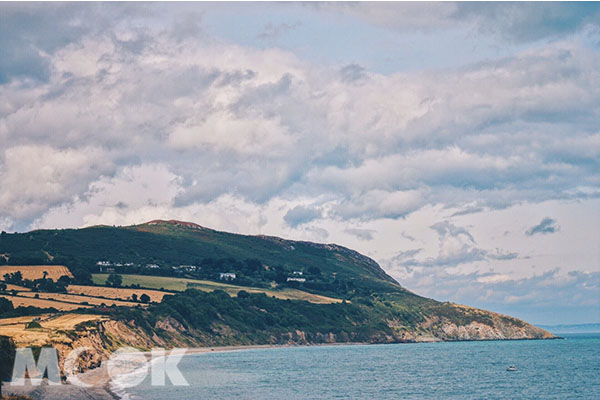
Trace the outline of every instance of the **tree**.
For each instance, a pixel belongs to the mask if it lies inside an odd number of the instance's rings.
[[[7,283],[11,283],[16,285],[20,285],[23,283],[23,279],[22,275],[20,271],[16,271],[16,272],[8,274],[8,273],[4,275],[4,281]]]
[[[73,274],[74,280],[76,283],[84,285],[89,285],[93,283],[91,273],[85,269],[81,268],[72,268],[74,269],[69,268]]]
[[[16,351],[14,343],[11,338],[4,336],[0,336],[0,398],[2,397],[2,382],[11,378],[12,374],[12,370]]]
[[[7,286],[4,282],[0,282],[0,291],[5,291],[7,287]]]
[[[5,298],[1,297],[0,298],[0,315],[4,314],[5,313],[10,312],[14,310],[14,307],[11,301]]]
[[[111,274],[110,274],[106,281],[106,284],[107,286],[116,287],[114,288],[119,287],[122,285],[122,276],[117,274],[113,274],[115,273]]]
[[[137,293],[136,295],[134,292],[131,296],[131,298],[133,301],[137,301],[138,299]]]
[[[59,283],[65,286],[67,286],[71,283],[72,279],[68,276],[66,275],[62,275],[57,281],[57,283]]]
[[[145,293],[140,296],[140,301],[143,303],[149,303],[150,301],[150,297],[146,294]]]

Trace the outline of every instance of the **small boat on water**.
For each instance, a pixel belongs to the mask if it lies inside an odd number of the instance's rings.
[[[517,370],[516,366],[512,365],[508,367],[507,370],[508,371],[517,371]]]

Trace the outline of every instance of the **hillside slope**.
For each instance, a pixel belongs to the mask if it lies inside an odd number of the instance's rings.
[[[548,332],[511,317],[450,303],[443,303],[419,296],[405,289],[385,272],[374,260],[339,245],[295,241],[266,236],[251,236],[221,232],[187,222],[155,220],[144,224],[125,227],[98,226],[81,229],[39,230],[21,234],[0,234],[0,264],[58,264],[67,266],[78,279],[92,273],[110,273],[163,276],[190,281],[200,279],[216,282],[226,279],[240,287],[252,287],[251,293],[237,296],[223,292],[207,293],[189,290],[169,298],[150,310],[108,311],[113,319],[140,329],[148,336],[175,343],[185,339],[196,344],[259,344],[263,343],[380,342],[518,339],[552,338]],[[315,304],[302,301],[283,300],[270,297],[274,292],[292,289],[345,300],[334,304]],[[261,287],[270,296],[255,294]],[[185,284],[181,290],[193,287]]]

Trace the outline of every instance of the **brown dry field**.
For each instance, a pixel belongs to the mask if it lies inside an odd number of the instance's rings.
[[[55,314],[41,314],[43,315],[0,319],[0,335],[9,336],[13,338],[18,347],[41,346],[50,342],[51,338],[58,339],[68,342],[70,339],[60,331],[72,330],[78,323],[94,320],[107,319],[107,317],[96,315],[74,314],[59,315]],[[32,329],[26,330],[24,326],[35,318],[42,325],[42,329]]]
[[[0,266],[0,279],[3,279],[5,274],[20,271],[23,277],[23,279],[32,280],[43,278],[44,271],[48,272],[47,278],[57,281],[61,276],[66,275],[72,278],[73,277],[67,267],[60,265],[23,265],[21,266]]]
[[[73,294],[79,294],[89,296],[103,297],[113,299],[127,300],[131,299],[132,294],[136,294],[140,298],[142,294],[146,294],[150,297],[152,302],[160,302],[164,296],[172,293],[149,289],[116,288],[94,286],[74,285],[69,285],[67,289],[68,293]]]
[[[31,292],[23,292],[18,295],[33,298],[37,294],[41,300],[42,299],[53,300],[63,302],[76,303],[80,304],[86,302],[92,305],[99,305],[104,304],[108,306],[112,305],[133,307],[137,306],[139,303],[124,301],[109,299],[105,299],[94,297],[60,293],[53,293],[41,292],[37,293]]]
[[[90,306],[62,302],[45,299],[38,299],[26,297],[19,297],[4,295],[0,295],[2,297],[7,299],[12,302],[14,307],[25,306],[23,307],[32,306],[42,308],[55,308],[61,311],[68,311],[73,310],[79,308],[89,308]],[[24,292],[29,295],[30,292]]]

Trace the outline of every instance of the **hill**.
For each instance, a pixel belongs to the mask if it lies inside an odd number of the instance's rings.
[[[0,265],[49,264],[67,265],[71,271],[104,272],[108,270],[121,273],[169,276],[187,276],[201,279],[218,280],[221,273],[236,273],[236,284],[268,287],[273,282],[287,285],[288,277],[296,277],[297,281],[291,280],[289,286],[294,287],[304,279],[303,289],[322,294],[344,294],[397,291],[403,291],[400,285],[383,271],[375,261],[343,246],[286,240],[277,237],[241,235],[217,231],[193,224],[176,221],[152,221],[145,224],[126,227],[99,226],[81,229],[49,230],[39,230],[21,234],[4,234],[0,236],[0,253],[5,255],[0,261]]]
[[[127,344],[139,347],[164,346],[195,346],[248,344],[357,342],[378,343],[453,340],[537,339],[553,337],[549,333],[515,318],[491,312],[422,297],[407,290],[387,274],[374,260],[339,245],[295,241],[269,236],[252,236],[221,232],[186,222],[157,220],[143,224],[124,227],[97,226],[81,229],[46,230],[0,235],[0,264],[14,265],[65,265],[74,277],[62,277],[57,284],[24,282],[30,288],[49,288],[56,291],[67,290],[67,284],[85,285],[87,295],[93,292],[93,285],[104,284],[109,276],[119,276],[111,284],[136,289],[145,288],[163,291],[162,302],[145,307],[109,307],[92,304],[76,312],[106,316],[75,329],[71,335],[80,338],[98,335],[91,343],[103,343],[105,349]],[[3,304],[7,316],[34,315],[43,311],[34,308],[16,309],[9,304]],[[19,281],[9,277],[11,285],[20,285]],[[21,292],[20,299],[29,296]]]

